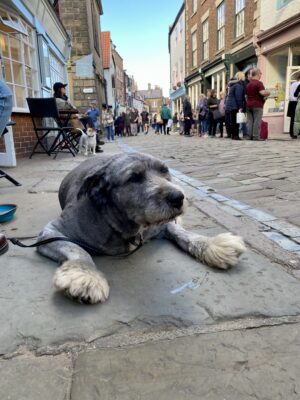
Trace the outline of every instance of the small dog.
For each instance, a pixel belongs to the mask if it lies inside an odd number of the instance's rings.
[[[97,143],[96,138],[96,129],[94,128],[88,128],[86,133],[87,134],[83,133],[80,139],[80,141],[79,148],[80,148],[79,152],[80,154],[84,147],[85,150],[85,155],[86,157],[90,151],[94,156],[96,153],[96,147]]]

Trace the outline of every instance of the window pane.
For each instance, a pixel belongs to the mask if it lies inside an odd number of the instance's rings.
[[[30,49],[28,45],[24,44],[24,60],[25,64],[30,66]]]
[[[7,82],[11,82],[13,81],[12,78],[10,63],[11,62],[7,59],[3,59],[4,69],[4,77]]]
[[[22,68],[22,64],[14,62],[13,63],[13,71],[14,83],[16,84],[23,85],[24,83],[23,73]]]
[[[3,56],[5,57],[9,57],[8,41],[8,37],[5,35],[1,33],[0,34],[0,46],[2,53]]]
[[[25,94],[25,89],[21,87],[15,86],[16,102],[16,106],[22,108],[26,107],[25,100],[26,95]]]
[[[10,44],[11,58],[18,61],[21,61],[21,45],[20,40],[18,40],[15,38],[11,36],[10,39]]]
[[[294,46],[292,50],[293,54],[292,65],[295,66],[300,66],[300,46]]]
[[[31,87],[33,86],[32,76],[32,72],[31,68],[26,66],[25,68],[26,82],[26,86]]]

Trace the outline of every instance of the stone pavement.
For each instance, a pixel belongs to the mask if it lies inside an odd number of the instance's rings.
[[[225,272],[214,270],[198,263],[168,242],[155,240],[125,259],[98,257],[95,262],[107,276],[111,287],[110,299],[103,305],[89,306],[79,305],[54,292],[51,283],[55,265],[52,261],[41,257],[33,250],[26,250],[10,246],[10,251],[0,258],[1,275],[0,316],[0,400],[14,400],[167,399],[241,400],[256,399],[300,399],[299,373],[300,309],[299,221],[297,217],[297,199],[298,142],[270,140],[266,143],[234,142],[228,140],[156,136],[152,135],[124,138],[103,147],[107,155],[122,151],[142,150],[166,160],[175,178],[184,188],[190,205],[182,221],[186,227],[203,234],[212,235],[229,230],[243,235],[249,248],[235,269]],[[22,183],[23,187],[15,187],[3,178],[0,182],[1,203],[9,202],[18,204],[17,214],[11,223],[0,225],[0,231],[21,238],[33,238],[45,224],[59,213],[57,190],[64,175],[85,158],[60,155],[55,161],[44,156],[21,160],[11,174]]]

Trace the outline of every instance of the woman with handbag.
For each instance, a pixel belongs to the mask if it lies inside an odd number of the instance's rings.
[[[226,100],[226,104],[225,111],[230,114],[230,122],[229,126],[230,132],[226,133],[234,140],[240,140],[239,133],[239,125],[237,122],[237,116],[238,112],[245,112],[246,106],[245,91],[245,87],[244,83],[245,79],[245,74],[242,72],[237,72],[234,79],[232,79],[228,84],[228,96]]]
[[[208,131],[208,114],[207,99],[205,95],[204,94],[200,94],[200,96],[199,101],[197,106],[198,118],[198,134],[200,137],[205,135]]]
[[[209,125],[209,129],[208,131],[209,137],[215,137],[216,135],[217,120],[219,119],[220,115],[218,108],[219,103],[218,99],[216,95],[216,91],[215,90],[211,90],[210,96],[207,103],[208,108],[209,112],[208,117]]]

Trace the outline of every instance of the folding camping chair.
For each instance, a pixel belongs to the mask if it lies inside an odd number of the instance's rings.
[[[75,157],[78,151],[78,135],[74,135],[72,131],[72,127],[68,125],[72,114],[79,112],[75,110],[68,110],[64,112],[64,116],[62,119],[57,107],[55,98],[26,98],[27,101],[33,125],[37,140],[29,157],[31,159],[34,153],[45,153],[50,156],[54,154],[55,158],[59,152],[70,152]],[[48,140],[51,133],[57,132],[51,145],[48,144]],[[43,151],[36,151],[39,145]],[[53,125],[51,127],[49,121],[52,121]]]

